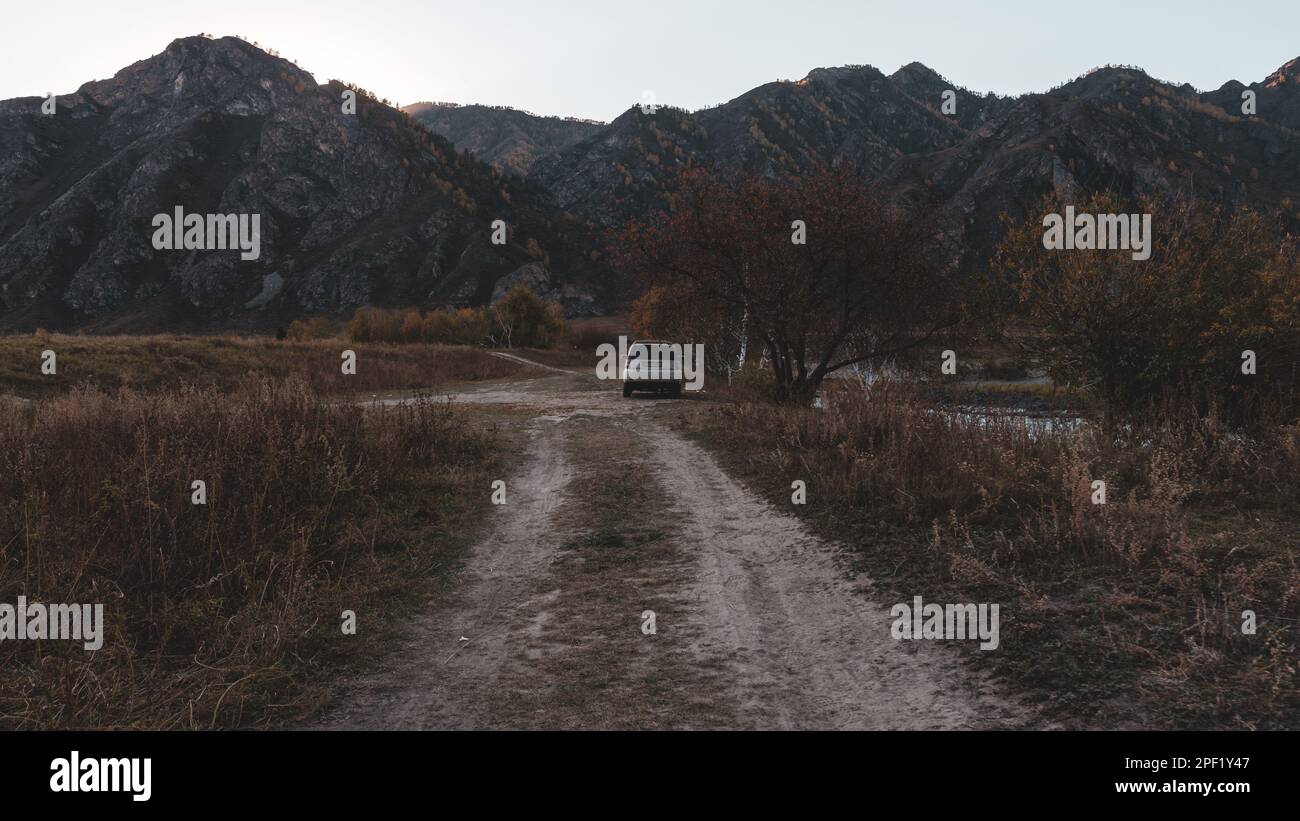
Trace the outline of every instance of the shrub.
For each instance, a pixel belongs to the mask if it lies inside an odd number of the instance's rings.
[[[480,308],[443,309],[431,312],[425,317],[421,337],[427,342],[468,345],[480,345],[486,342],[490,334],[491,320],[486,309]]]
[[[564,342],[568,331],[560,305],[543,301],[524,285],[517,285],[491,308],[494,341],[507,348],[516,347],[546,348],[559,346]]]
[[[415,309],[407,309],[401,313],[400,328],[399,333],[401,342],[409,343],[422,341],[423,319],[419,311]]]
[[[286,333],[287,338],[295,341],[325,339],[330,338],[333,334],[330,324],[324,317],[314,317],[306,320],[294,320],[289,326]]]
[[[569,330],[560,305],[543,301],[524,286],[518,286],[491,308],[446,308],[433,311],[424,316],[415,308],[396,311],[366,306],[357,309],[349,325],[349,337],[353,342],[428,343],[475,345],[490,343],[510,347],[548,348],[561,346],[568,341]]]
[[[1117,214],[1131,211],[1151,213],[1154,236],[1150,259],[1135,261],[1127,250],[1045,250],[1040,214],[1063,211],[1063,205],[1049,196],[1026,222],[1012,228],[999,248],[994,267],[1029,319],[1030,329],[1015,340],[1048,366],[1055,380],[1093,386],[1110,413],[1145,411],[1171,393],[1217,403],[1225,413],[1252,418],[1280,401],[1294,410],[1300,347],[1300,259],[1295,242],[1258,214],[1203,204],[1144,199],[1131,207],[1112,194],[1097,194],[1074,204],[1079,212]],[[1256,354],[1257,374],[1242,374],[1243,352],[1249,350]]]
[[[355,342],[398,342],[401,338],[401,324],[397,315],[383,309],[364,306],[357,309],[349,326],[349,338]]]

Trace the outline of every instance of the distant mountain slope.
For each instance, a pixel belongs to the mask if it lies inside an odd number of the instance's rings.
[[[1257,115],[1270,122],[1300,131],[1300,56],[1282,66],[1263,80],[1246,86],[1234,80],[1227,83],[1215,92],[1203,95],[1204,99],[1233,113],[1240,113],[1243,102],[1242,92],[1248,89],[1256,91]]]
[[[544,117],[513,109],[488,106],[422,102],[403,107],[403,111],[434,132],[447,138],[460,150],[465,151],[501,170],[520,175],[527,175],[538,158],[556,153],[599,131],[605,124],[572,118]]]
[[[360,304],[425,305],[485,301],[504,278],[524,277],[569,298],[579,311],[604,284],[586,259],[586,227],[544,210],[536,187],[459,154],[450,143],[362,94],[354,114],[343,113],[343,84],[317,85],[310,74],[239,39],[192,37],[174,41],[164,52],[57,99],[56,114],[45,117],[38,97],[0,103],[0,326],[153,329],[171,327],[264,327],[304,314],[338,312]],[[244,262],[237,251],[156,251],[152,246],[152,217],[178,207],[189,213],[260,213],[261,258]],[[491,223],[498,218],[509,224],[509,245],[491,244]],[[552,277],[546,263],[565,272],[565,278]]]
[[[941,98],[919,99],[870,66],[815,70],[801,81],[768,83],[718,107],[691,113],[667,106],[649,114],[634,106],[602,130],[571,147],[537,161],[530,176],[551,192],[558,206],[604,226],[614,225],[649,208],[666,206],[675,174],[683,165],[699,165],[730,173],[741,169],[760,173],[804,173],[824,164],[848,163],[874,177],[903,155],[940,150],[959,143],[968,133],[956,118],[940,114]]]
[[[544,186],[558,207],[606,228],[670,204],[674,177],[683,166],[704,166],[721,173],[803,173],[820,165],[849,164],[901,195],[938,200],[948,206],[953,224],[947,231],[955,253],[969,269],[982,268],[1001,234],[1000,214],[1022,215],[1048,190],[1068,191],[1112,188],[1130,194],[1188,194],[1280,213],[1294,226],[1300,215],[1300,65],[1298,58],[1251,87],[1234,82],[1208,93],[1155,80],[1137,68],[1101,68],[1045,93],[1003,98],[966,91],[920,63],[910,63],[888,77],[868,65],[814,70],[800,81],[768,83],[719,106],[691,113],[668,106],[648,115],[635,106],[603,128],[568,147],[540,154],[530,166],[529,177]],[[1257,93],[1256,115],[1241,114],[1241,92],[1248,88]],[[956,111],[943,113],[944,92],[952,90]]]
[[[1193,195],[1232,205],[1246,205],[1281,216],[1293,229],[1300,221],[1300,133],[1263,118],[1230,114],[1193,89],[1160,82],[1135,69],[1109,68],[1096,71],[1046,94],[1026,95],[951,149],[899,159],[880,179],[889,189],[942,199],[959,226],[953,240],[966,268],[982,269],[1002,232],[1001,213],[1023,218],[1048,190],[1066,195],[1109,188],[1130,195]],[[1293,97],[1278,103],[1285,110]]]
[[[767,83],[719,106],[690,113],[667,105],[648,113],[635,106],[608,124],[543,117],[496,107],[419,104],[401,113],[361,93],[355,114],[343,112],[344,84],[317,85],[310,74],[239,39],[194,37],[174,41],[164,52],[59,98],[54,116],[43,115],[39,97],[0,101],[0,328],[267,328],[306,314],[344,314],[361,304],[429,306],[486,302],[518,282],[563,302],[570,314],[598,313],[624,305],[631,288],[595,262],[599,231],[671,205],[677,172],[698,165],[721,173],[802,174],[824,165],[850,165],[897,197],[939,201],[950,218],[942,228],[954,258],[973,273],[984,269],[1002,232],[1001,215],[1025,216],[1044,193],[1113,189],[1130,194],[1193,195],[1279,214],[1293,228],[1300,224],[1300,58],[1250,86],[1234,81],[1208,93],[1159,81],[1132,67],[1101,68],[1047,92],[1011,98],[971,93],[916,62],[887,76],[869,65],[814,70],[801,80]],[[152,217],[179,207],[187,213],[259,213],[262,257],[248,261],[232,250],[154,250]],[[491,243],[492,223],[500,218],[510,227],[506,246]],[[1243,115],[1241,94],[1255,92],[1256,114]],[[956,111],[942,110],[946,91],[953,91]]]
[[[889,77],[890,81],[903,92],[918,100],[941,109],[945,92],[953,91],[955,100],[955,113],[951,115],[962,128],[969,131],[1013,106],[1017,98],[998,96],[991,93],[979,95],[951,82],[921,63],[913,62],[900,68]]]

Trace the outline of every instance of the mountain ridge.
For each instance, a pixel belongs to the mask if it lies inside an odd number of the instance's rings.
[[[37,96],[0,102],[0,329],[42,326],[102,331],[171,328],[269,328],[307,314],[345,315],[357,305],[418,306],[482,304],[514,283],[526,283],[576,316],[620,308],[633,291],[599,263],[598,232],[671,205],[676,175],[685,168],[704,167],[721,174],[803,174],[834,164],[853,167],[895,197],[938,199],[952,223],[943,228],[955,260],[973,275],[981,273],[1000,236],[1002,214],[1023,218],[1044,193],[1070,194],[1106,188],[1131,196],[1189,194],[1277,213],[1294,230],[1300,212],[1300,57],[1250,85],[1233,80],[1210,92],[1159,80],[1132,66],[1102,66],[1044,92],[1005,97],[968,91],[916,61],[888,75],[868,64],[814,69],[800,80],[764,83],[720,105],[693,112],[665,105],[649,113],[634,105],[608,123],[538,115],[498,106],[419,103],[398,111],[361,89],[333,80],[319,85],[308,71],[237,38],[177,38],[164,51],[58,98],[55,116],[44,116]],[[247,262],[226,251],[160,252],[149,246],[151,216],[179,206],[197,213],[257,212],[263,215],[262,258]],[[509,225],[505,246],[490,242],[496,218]],[[1255,95],[1256,115],[1240,113],[1246,91]],[[348,91],[356,97],[356,113],[341,110]],[[957,110],[944,111],[947,90]]]
[[[1300,219],[1300,141],[1295,132],[1300,123],[1300,57],[1248,87],[1234,80],[1207,92],[1161,80],[1134,66],[1101,66],[1045,91],[1006,97],[969,91],[916,61],[887,76],[869,64],[812,69],[802,80],[764,83],[720,105],[694,111],[665,107],[649,116],[633,106],[598,132],[567,146],[554,146],[532,159],[528,175],[549,191],[557,206],[605,228],[656,209],[670,207],[674,175],[684,167],[702,166],[720,173],[799,174],[821,166],[848,164],[897,193],[938,195],[956,221],[951,240],[964,267],[978,273],[998,240],[1001,213],[1019,217],[1044,194],[1113,188],[1127,195],[1195,193],[1228,204],[1278,210],[1289,228]],[[1257,115],[1239,114],[1247,88],[1257,94]],[[951,90],[956,112],[944,113],[944,95]]]
[[[0,102],[0,193],[0,327],[87,327],[98,330],[132,330],[165,327],[269,327],[305,314],[340,314],[362,304],[469,304],[487,300],[503,279],[517,276],[540,282],[578,312],[594,298],[581,277],[593,267],[585,258],[585,225],[551,213],[535,186],[481,164],[362,90],[334,81],[318,85],[309,73],[240,39],[191,37],[174,40],[164,51],[57,99],[55,115],[42,115],[39,97]],[[192,213],[261,213],[261,258],[249,263],[226,251],[167,252],[152,249],[150,217],[179,205]],[[491,244],[491,222],[499,218],[509,225],[507,245]],[[572,276],[567,281],[550,276],[551,256]],[[344,96],[355,96],[355,113],[345,113]]]

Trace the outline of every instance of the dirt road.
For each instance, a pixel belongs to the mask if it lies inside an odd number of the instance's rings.
[[[610,728],[924,729],[1021,727],[1034,724],[1032,714],[963,665],[955,649],[940,642],[897,642],[890,637],[889,601],[874,596],[869,581],[853,573],[842,549],[811,536],[795,517],[769,505],[731,479],[708,453],[662,423],[684,400],[622,399],[618,385],[568,371],[538,368],[536,378],[484,387],[454,397],[457,403],[520,408],[525,444],[506,483],[506,504],[491,507],[487,536],[472,550],[453,593],[412,622],[401,643],[365,675],[343,682],[321,728]]]

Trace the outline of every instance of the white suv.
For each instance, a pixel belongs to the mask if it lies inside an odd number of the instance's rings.
[[[675,397],[680,396],[684,385],[683,351],[682,346],[659,340],[636,340],[629,345],[623,369],[623,397],[630,397],[634,391],[666,392]]]

